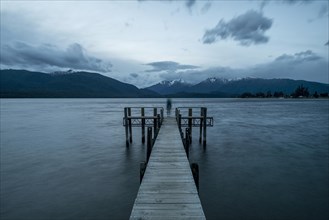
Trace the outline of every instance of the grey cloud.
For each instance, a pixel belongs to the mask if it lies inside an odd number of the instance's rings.
[[[206,2],[202,8],[201,9],[201,13],[204,14],[211,8],[211,3],[210,2]]]
[[[181,78],[185,81],[192,83],[197,83],[207,78],[212,77],[232,79],[248,77],[256,77],[268,79],[277,78],[281,78],[300,79],[325,83],[328,83],[328,62],[329,61],[309,50],[291,54],[284,54],[279,56],[272,61],[267,63],[254,66],[253,67],[240,69],[220,66],[206,69],[190,69],[190,70],[174,72],[175,71],[162,72],[159,74],[162,80],[169,80]]]
[[[186,7],[190,8],[193,7],[194,4],[195,6],[196,0],[186,0]]]
[[[89,70],[101,72],[110,72],[112,66],[110,62],[107,62],[95,57],[87,55],[86,52],[80,44],[76,43],[69,45],[66,50],[62,50],[54,45],[49,44],[45,44],[37,46],[30,45],[23,42],[16,42],[9,44],[1,44],[1,65],[4,65],[8,67],[35,68],[35,67],[39,69],[50,67],[69,68],[79,70]]]
[[[262,12],[265,7],[266,6],[271,2],[272,2],[290,5],[302,4],[306,4],[316,1],[314,0],[264,0],[260,2],[260,9]]]
[[[284,62],[299,63],[307,61],[313,61],[317,60],[322,59],[321,57],[317,55],[313,52],[311,50],[307,50],[307,51],[296,53],[294,55],[290,55],[284,54],[280,56],[275,59],[276,62]]]
[[[176,62],[170,61],[160,61],[158,62],[154,62],[146,64],[147,65],[151,66],[153,69],[145,71],[148,72],[156,72],[167,71],[171,71],[176,72],[174,71],[181,70],[194,69],[198,68],[198,66],[190,65],[183,65]]]
[[[131,73],[130,76],[134,78],[136,78],[140,76],[136,73]]]
[[[246,13],[234,18],[227,22],[222,19],[215,27],[206,31],[202,39],[204,44],[211,44],[215,42],[219,39],[224,39],[231,38],[239,43],[244,46],[248,46],[252,44],[258,44],[267,43],[270,38],[264,35],[265,31],[271,28],[273,21],[271,19],[264,17],[262,13],[252,10],[246,11]]]
[[[291,4],[296,4],[298,3],[301,4],[299,3],[303,4],[310,3],[314,1],[315,0],[281,0],[282,3]]]
[[[185,0],[185,6],[189,9],[191,10],[194,5],[195,5],[197,0]],[[175,0],[162,0],[162,2],[172,2]],[[150,1],[152,0],[136,0],[139,2],[143,2]]]
[[[301,79],[320,82],[328,83],[328,61],[308,49],[307,51],[296,53],[291,55],[287,54],[284,54],[278,57],[273,61],[269,63],[256,66],[248,71],[255,76],[267,78],[282,78]]]
[[[328,16],[328,6],[329,5],[325,4],[321,6],[318,14],[318,18],[322,18],[326,16]]]

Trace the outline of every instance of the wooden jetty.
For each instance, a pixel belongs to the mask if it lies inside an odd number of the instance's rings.
[[[141,126],[144,124],[141,119],[153,120],[153,126],[148,128],[147,137],[147,150],[146,161],[141,163],[141,184],[129,219],[205,219],[205,216],[198,193],[199,178],[198,177],[198,164],[190,164],[188,159],[189,151],[189,145],[191,141],[191,132],[192,127],[200,126],[200,129],[208,126],[212,126],[213,122],[212,118],[206,116],[206,110],[201,110],[202,116],[192,117],[192,110],[188,110],[191,114],[187,117],[182,117],[179,109],[176,109],[176,117],[167,117],[167,118],[155,116],[156,114],[150,118],[143,115],[138,120],[138,117],[125,114],[124,121],[124,125],[126,128],[126,137],[128,142],[128,131],[132,124]],[[152,139],[152,127],[154,127],[157,131]],[[185,138],[182,131],[182,127],[186,127]],[[134,120],[134,123],[129,123],[129,119]]]

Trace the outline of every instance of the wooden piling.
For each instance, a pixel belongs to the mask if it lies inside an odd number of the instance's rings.
[[[144,161],[140,163],[140,183],[142,183],[142,180],[144,176],[146,168],[146,162]]]
[[[141,110],[141,114],[142,120],[141,118],[142,124],[142,142],[144,145],[145,141],[145,117],[144,119],[145,114],[145,110],[142,106]]]
[[[129,128],[130,138],[130,143],[132,143],[132,123],[131,118],[128,119],[129,124]],[[131,116],[131,108],[128,108],[128,117],[132,117]]]
[[[128,132],[128,108],[124,108],[124,112],[125,124],[125,129],[126,143],[126,147],[129,147],[129,143]]]
[[[199,167],[197,163],[192,163],[191,165],[191,169],[195,183],[198,193],[199,191]]]
[[[160,114],[157,114],[157,133],[158,133],[161,126],[161,118]]]
[[[207,108],[203,108],[203,147],[206,147],[206,142],[207,126]]]
[[[186,128],[185,135],[185,149],[187,157],[188,160],[189,158],[189,154],[190,140],[190,132],[189,128]]]
[[[157,117],[156,119],[157,115],[157,108],[153,108],[154,123],[154,137],[156,137],[157,129]]]
[[[188,113],[188,117],[189,117],[188,121],[189,135],[189,142],[192,143],[192,108],[189,108]]]
[[[161,120],[161,124],[162,124],[164,116],[164,112],[162,107],[160,110]]]
[[[201,108],[200,111],[200,125],[199,140],[200,145],[202,142],[202,134],[203,120],[203,108]]]
[[[181,129],[181,114],[178,114],[178,127],[180,131]]]
[[[147,130],[147,143],[146,158],[146,163],[148,163],[149,159],[151,154],[153,141],[152,140],[152,127],[148,127]]]

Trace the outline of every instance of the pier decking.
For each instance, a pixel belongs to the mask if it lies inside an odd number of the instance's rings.
[[[176,120],[172,117],[164,118],[152,150],[151,155],[134,204],[131,214],[130,219],[205,219],[205,217],[195,183],[193,177],[190,166],[182,141]]]

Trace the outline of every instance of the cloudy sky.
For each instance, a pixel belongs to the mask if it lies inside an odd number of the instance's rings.
[[[236,78],[249,77],[301,79],[328,83],[328,31],[328,0],[314,0],[257,0],[229,1],[219,0],[215,1],[207,0],[155,1],[145,0],[111,1],[12,1],[1,0],[1,69],[10,68],[36,70],[46,72],[73,69],[97,72],[140,87],[148,86],[163,80],[181,79],[193,83],[212,77]]]

